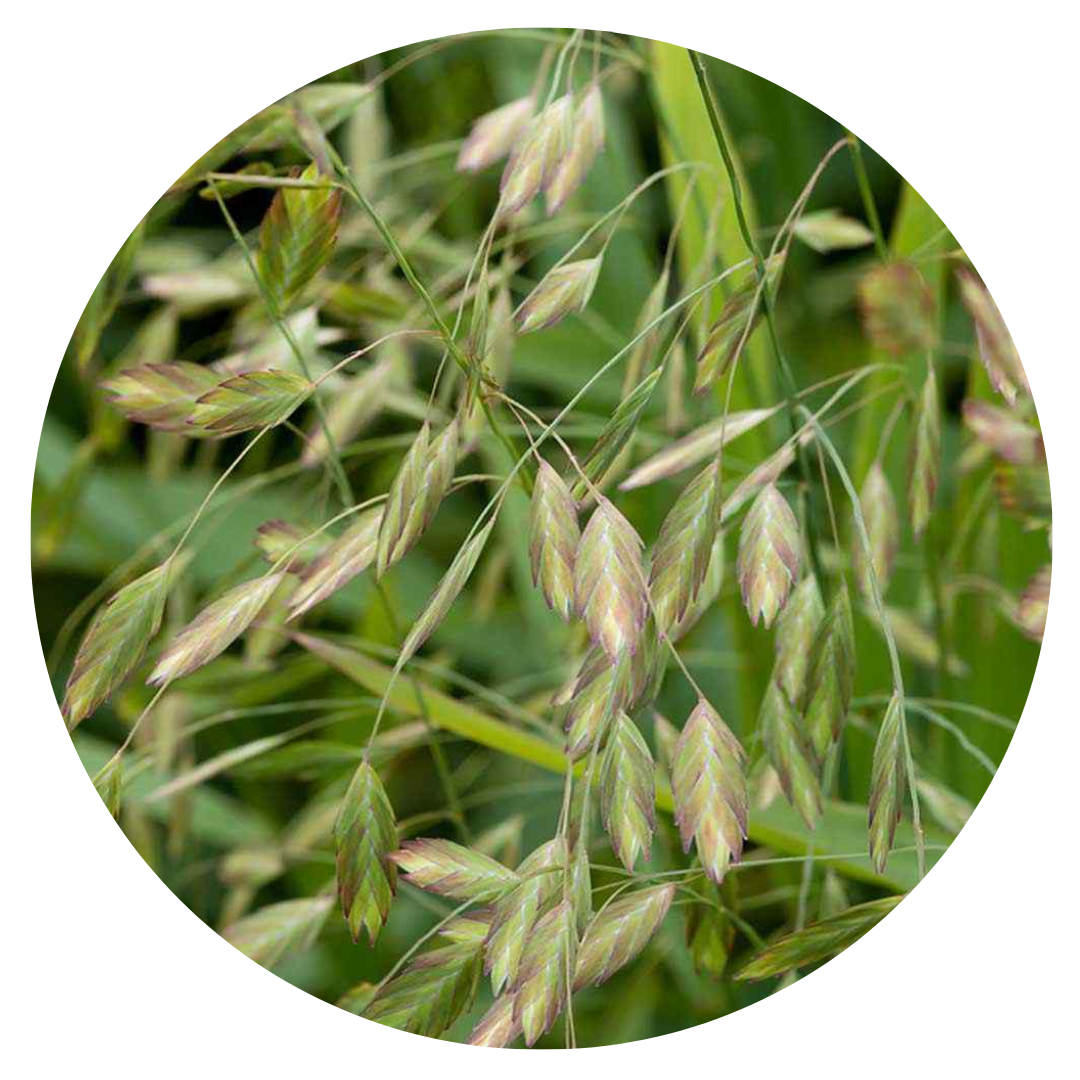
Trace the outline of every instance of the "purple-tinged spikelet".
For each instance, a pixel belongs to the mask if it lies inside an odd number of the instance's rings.
[[[463,142],[456,163],[457,172],[479,172],[507,156],[514,148],[529,126],[534,106],[532,95],[518,99],[484,114],[475,121],[469,134]]]
[[[800,540],[798,523],[789,505],[777,488],[771,482],[761,490],[743,523],[740,535],[737,572],[744,602],[753,625],[761,619],[765,627],[769,627],[786,602],[791,589],[797,579],[800,565]]]

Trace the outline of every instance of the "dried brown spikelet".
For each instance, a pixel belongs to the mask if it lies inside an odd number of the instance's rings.
[[[336,239],[341,210],[342,191],[328,186],[305,188],[291,187],[279,188],[261,225],[257,263],[260,276],[278,314],[285,315],[307,285],[330,258]],[[313,162],[298,177],[303,180],[316,183],[320,178],[319,167]]]
[[[634,435],[641,417],[662,374],[662,369],[657,369],[645,377],[618,405],[582,461],[571,491],[577,500],[583,499],[590,490],[590,485],[598,485],[614,466]]]
[[[760,735],[770,762],[775,769],[786,797],[810,828],[814,828],[822,814],[822,795],[813,751],[801,729],[800,716],[777,683],[770,679],[763,698],[758,722]]]
[[[397,830],[391,805],[378,775],[368,762],[362,761],[338,810],[334,825],[338,893],[343,913],[354,941],[358,940],[362,930],[366,930],[372,945],[375,941],[388,915],[395,887],[396,871],[389,857],[397,846]]]
[[[708,335],[696,359],[697,369],[693,392],[699,395],[727,372],[754,331],[764,309],[765,299],[759,292],[759,282],[752,273],[726,300],[719,316],[710,328]],[[765,288],[773,290],[783,268],[784,256],[779,253],[768,258],[765,268]]]
[[[421,953],[408,963],[404,970],[380,987],[374,998],[363,1011],[364,1018],[401,1030],[437,1039],[472,1007],[480,982],[482,966],[482,939],[468,938],[459,941],[444,933],[440,938],[449,938],[450,942]]]
[[[575,992],[589,986],[600,985],[638,956],[655,934],[669,910],[675,891],[673,883],[638,890],[607,905],[591,920],[578,951],[573,988]]]
[[[1015,621],[1022,631],[1034,641],[1041,642],[1044,634],[1049,602],[1051,579],[1051,564],[1047,563],[1036,572],[1025,588],[1016,606]]]
[[[641,561],[642,542],[633,527],[608,499],[601,497],[582,535],[575,561],[574,580],[575,600],[578,613],[586,622],[592,641],[603,649],[613,661],[625,651],[632,653],[637,649],[647,612],[647,597],[644,572]]]
[[[303,575],[303,581],[289,601],[289,619],[295,619],[342,588],[371,565],[375,558],[382,514],[382,507],[374,507],[362,513],[352,525],[308,565]]]
[[[871,557],[868,561],[862,542],[855,542],[852,555],[853,571],[861,593],[868,598],[873,596],[870,577],[871,573],[875,575],[882,597],[887,591],[900,541],[900,523],[896,502],[887,477],[880,463],[876,461],[870,467],[860,493],[860,507],[870,543]]]
[[[718,462],[714,461],[691,481],[675,501],[662,523],[652,557],[649,585],[653,612],[662,633],[667,633],[680,623],[699,591],[708,571],[719,526],[720,487]]]
[[[992,386],[1011,405],[1016,404],[1018,389],[1030,394],[1027,377],[1015,345],[996,303],[983,283],[971,271],[960,267],[957,271],[961,299],[975,325],[978,352]]]
[[[447,840],[422,838],[403,842],[399,850],[392,852],[389,857],[410,884],[422,889],[459,900],[468,900],[483,903],[498,899],[521,881],[518,875],[489,856]]]
[[[756,626],[760,617],[766,628],[770,627],[775,617],[783,607],[798,576],[800,561],[800,540],[798,523],[789,505],[774,484],[769,483],[760,491],[742,525],[736,571],[742,594],[752,625]]]
[[[175,637],[161,656],[148,680],[148,684],[160,686],[182,677],[215,659],[247,629],[262,610],[282,581],[285,572],[279,571],[253,579],[233,588],[208,606]]]
[[[855,638],[850,600],[846,586],[841,582],[837,587],[828,614],[817,635],[812,654],[808,680],[804,724],[809,741],[819,765],[823,765],[829,749],[840,737],[853,693],[856,668]]]
[[[299,527],[278,518],[261,523],[256,530],[254,544],[271,567],[287,558],[287,564],[282,568],[293,574],[304,574],[332,542],[323,534],[309,536]]]
[[[941,429],[940,408],[935,374],[931,367],[924,383],[917,411],[916,424],[910,453],[909,510],[913,531],[916,537],[921,536],[930,520],[937,488],[941,450]]]
[[[306,950],[312,946],[324,927],[334,899],[329,895],[283,901],[266,906],[222,929],[222,937],[245,955],[265,968],[273,968],[289,953]]]
[[[566,153],[569,141],[572,100],[570,95],[564,95],[554,101],[533,118],[516,142],[502,177],[499,213],[503,216],[514,215],[552,182],[557,168]]]
[[[495,903],[491,925],[486,940],[484,972],[491,977],[493,993],[497,995],[507,986],[513,985],[516,981],[526,943],[542,910],[562,888],[563,876],[559,869],[566,864],[566,848],[563,841],[557,838],[542,845],[530,854],[516,870],[522,883]]]
[[[722,880],[730,863],[739,861],[747,832],[748,796],[744,768],[745,755],[738,741],[714,709],[703,699],[699,699],[680,735],[671,766],[675,816],[685,852],[695,843],[698,857],[707,875],[718,884]]]
[[[159,631],[168,587],[169,564],[165,563],[149,571],[122,588],[99,609],[87,630],[79,647],[66,686],[62,710],[68,730],[72,730],[102,704],[139,664],[150,641]]]
[[[188,421],[193,428],[216,437],[226,437],[259,428],[274,426],[283,422],[305,401],[312,391],[312,384],[302,376],[288,372],[266,370],[247,372],[224,380],[198,398]]]
[[[604,149],[605,135],[603,105],[599,84],[594,81],[586,91],[576,108],[570,128],[568,150],[558,162],[546,192],[546,206],[549,217],[554,215],[581,185],[599,154]]]
[[[396,664],[398,671],[409,660],[441,623],[467,582],[484,548],[496,521],[492,516],[489,521],[461,548],[401,646]]]
[[[530,535],[530,558],[534,584],[540,588],[549,607],[566,622],[574,615],[574,564],[580,536],[576,505],[567,486],[553,467],[545,461],[541,461],[537,474],[531,504]]]
[[[628,870],[632,871],[639,856],[649,857],[652,835],[655,828],[655,766],[647,745],[636,724],[624,713],[620,713],[615,720],[602,763],[600,778],[600,795],[602,819],[616,855]]]
[[[582,311],[588,303],[596,284],[602,264],[602,256],[561,264],[551,269],[536,286],[519,308],[517,318],[519,332],[524,334],[550,327],[568,315]]]
[[[875,742],[868,806],[869,850],[872,863],[877,873],[883,873],[886,867],[896,828],[901,821],[904,794],[906,786],[904,760],[905,719],[903,701],[895,691],[888,705]]]
[[[534,101],[531,95],[517,99],[480,116],[473,124],[469,134],[462,143],[455,168],[460,172],[479,172],[507,156],[527,129],[532,116]]]
[[[813,645],[825,614],[825,609],[816,577],[810,573],[796,587],[778,621],[775,637],[775,659],[772,677],[795,708],[801,711],[805,701],[807,676],[810,668]]]
[[[1037,427],[1024,421],[1015,412],[1004,410],[979,399],[966,399],[961,407],[964,424],[981,443],[988,447],[1002,460],[1018,466],[1032,465],[1045,461],[1045,450],[1042,436]]]
[[[620,490],[632,490],[669,478],[717,454],[722,447],[762,423],[777,412],[779,406],[731,413],[701,426],[647,459],[627,476],[619,485]]]
[[[857,291],[866,333],[876,345],[897,355],[932,346],[935,340],[934,322],[935,306],[933,296],[918,270],[912,263],[895,262],[876,266],[866,273],[859,283]]]
[[[537,921],[529,935],[514,988],[514,1019],[520,1022],[527,1046],[532,1046],[540,1036],[550,1029],[566,1004],[568,993],[568,974],[575,970],[578,940],[572,905],[564,899]]]
[[[140,365],[125,369],[100,384],[109,397],[109,402],[129,420],[147,425],[162,431],[183,432],[194,436],[198,434],[188,423],[198,399],[218,384],[219,378],[211,369],[192,363],[177,361],[170,363]]]

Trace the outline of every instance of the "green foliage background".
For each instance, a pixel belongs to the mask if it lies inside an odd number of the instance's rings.
[[[96,389],[102,374],[166,344],[171,358],[210,361],[275,336],[248,282],[226,299],[154,298],[145,288],[149,276],[228,265],[237,283],[235,248],[217,205],[191,186],[163,197],[109,273],[63,360],[42,430],[33,505],[34,585],[40,634],[59,696],[86,618],[98,601],[162,551],[147,541],[190,515],[243,442],[183,444],[122,423]],[[320,891],[333,873],[328,838],[310,823],[341,792],[373,720],[372,695],[293,645],[267,655],[249,641],[176,686],[177,715],[200,730],[180,742],[165,772],[151,764],[129,778],[119,823],[148,864],[196,915],[217,928],[246,910]],[[553,30],[476,35],[441,46],[386,79],[374,108],[332,110],[320,118],[430,280],[467,263],[496,198],[498,168],[475,178],[453,172],[457,144],[477,115],[528,91]],[[915,545],[906,525],[890,604],[907,612],[935,643],[931,563],[947,575],[978,572],[1015,597],[1048,556],[1045,540],[984,497],[990,466],[959,472],[961,400],[991,395],[943,254],[957,243],[902,177],[866,148],[871,184],[894,254],[916,256],[938,299],[943,346],[936,360],[945,411],[943,479],[929,543]],[[428,646],[416,673],[428,683],[519,726],[522,711],[550,722],[549,697],[567,675],[579,640],[547,611],[528,577],[525,500],[514,497],[499,522],[496,547]],[[605,84],[608,146],[558,225],[532,239],[513,291],[518,300],[587,225],[665,161],[665,142],[716,158],[685,54],[637,40],[609,40],[628,60]],[[563,404],[626,339],[659,271],[680,191],[658,183],[638,201],[611,247],[588,313],[516,342],[510,386],[519,398],[541,412]],[[644,958],[575,1005],[580,1042],[591,1045],[649,1037],[712,1019],[776,990],[779,981],[739,982],[729,976],[755,949],[745,931],[725,929],[728,971],[720,978],[699,969],[684,945],[686,909],[675,908]],[[223,487],[165,617],[173,632],[225,584],[240,580],[259,564],[252,540],[259,523],[275,518],[318,525],[334,497],[322,470],[297,467],[297,437],[278,428]],[[866,707],[847,729],[835,803],[813,839],[780,798],[755,818],[768,837],[753,849],[757,857],[800,856],[808,846],[842,857],[811,877],[809,907],[815,913],[908,889],[915,881],[910,829],[903,827],[886,878],[875,878],[863,856],[869,761],[881,708]],[[797,97],[743,70],[714,60],[710,69],[764,237],[780,223],[842,126]],[[872,248],[824,256],[796,244],[779,295],[781,334],[801,386],[855,367],[876,356],[858,318],[854,285],[876,259]],[[909,694],[950,699],[1019,718],[1039,650],[1000,614],[994,599],[976,591],[956,593],[947,641],[960,666],[904,655]],[[749,745],[772,657],[769,634],[749,627],[733,581],[734,536],[728,536],[729,571],[720,602],[685,643],[685,660],[731,728]],[[510,822],[502,855],[528,851],[550,834],[560,799],[560,778],[514,758],[449,738],[445,744],[476,835]],[[361,215],[350,212],[318,306],[327,343],[313,346],[320,368],[390,325],[409,297]],[[359,981],[377,981],[438,915],[438,904],[405,889],[376,948],[350,944],[336,912],[311,948],[290,950],[274,968],[283,978],[333,1003]],[[911,716],[920,767],[963,806],[979,800],[1009,743],[1009,726],[950,712],[959,736]],[[451,497],[419,547],[385,579],[395,604],[407,622],[417,615],[489,493],[478,488]],[[738,872],[738,888],[725,900],[763,940],[794,925],[804,866],[797,860]],[[308,625],[385,660],[398,640],[366,575],[316,610]],[[450,835],[430,752],[419,744],[383,770],[398,816],[423,832]],[[384,410],[345,458],[358,498],[385,492],[417,419]],[[137,678],[73,736],[88,771],[100,769],[150,696]],[[151,796],[160,785],[219,755],[313,720],[311,732],[163,799]],[[831,430],[859,484],[873,454],[892,400],[875,400]],[[889,693],[888,657],[874,622],[857,610],[858,697]],[[825,171],[809,205],[864,217],[856,175],[845,153]],[[630,492],[618,502],[644,537],[653,537],[682,480]],[[621,372],[600,382],[567,429],[584,446],[621,398]],[[290,140],[259,151],[239,137],[198,168],[232,171],[249,161],[307,162]],[[335,71],[315,85],[344,93],[422,51],[412,46]],[[785,436],[779,421],[735,446],[725,468],[751,468]],[[669,440],[657,395],[633,446],[636,461]],[[242,231],[255,230],[273,193],[254,189],[229,200]],[[671,672],[657,707],[679,723],[693,705],[691,689]],[[885,463],[898,496],[906,487],[906,438],[902,424]],[[654,866],[679,865],[672,822],[662,814]],[[781,399],[768,371],[756,392],[740,378],[736,407]],[[439,358],[434,349],[417,346],[413,354],[420,404]],[[475,472],[505,471],[502,449],[484,437]],[[719,415],[716,398],[685,400],[691,426]],[[949,823],[930,813],[931,861],[950,838]],[[733,230],[722,238],[721,263],[746,257]],[[702,222],[691,213],[679,244],[702,244]],[[945,556],[964,527],[972,530],[958,566]],[[922,359],[909,356],[913,387],[924,370]],[[848,511],[839,486],[831,493],[845,523]],[[762,340],[750,364],[762,368]]]

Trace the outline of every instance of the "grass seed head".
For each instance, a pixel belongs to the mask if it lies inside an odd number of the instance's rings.
[[[572,97],[568,94],[556,99],[532,120],[516,142],[502,177],[499,213],[504,217],[516,214],[551,184],[560,163],[566,155],[570,142],[570,132],[572,113]]]
[[[915,537],[921,537],[931,517],[937,489],[941,454],[941,425],[940,408],[936,378],[932,369],[927,372],[918,406],[915,427],[910,454],[910,474],[908,495],[910,519]]]
[[[806,691],[806,683],[813,645],[819,628],[825,616],[824,605],[816,577],[810,573],[798,583],[778,621],[775,637],[775,660],[773,670],[773,678],[781,688],[789,701],[798,709],[802,709]]]
[[[781,611],[798,576],[801,544],[798,523],[789,505],[774,484],[768,483],[757,496],[742,525],[736,570],[744,602],[752,624],[756,626],[760,617],[766,628],[770,627],[777,614]]]
[[[197,432],[218,437],[226,437],[282,423],[305,401],[312,391],[312,384],[303,376],[289,372],[267,370],[247,372],[224,380],[198,398],[188,420],[189,425]]]
[[[550,327],[568,315],[582,311],[586,307],[594,289],[602,264],[602,257],[597,257],[561,264],[548,272],[524,301],[517,314],[519,333],[526,333]]]
[[[958,268],[957,273],[961,299],[974,323],[978,352],[991,384],[1010,406],[1016,405],[1018,391],[1030,394],[1027,377],[1015,345],[996,303],[987,289],[974,273],[965,268]]]
[[[382,515],[382,507],[374,507],[361,513],[355,522],[337,539],[326,548],[304,569],[302,582],[289,600],[289,619],[295,619],[341,589],[374,562]]]
[[[1015,621],[1025,634],[1034,641],[1041,642],[1043,638],[1049,603],[1051,578],[1051,564],[1047,563],[1036,572],[1025,588],[1016,606],[1015,613]]]
[[[521,1025],[526,1044],[531,1047],[539,1037],[550,1029],[565,1006],[568,994],[567,973],[575,970],[578,940],[572,903],[562,900],[535,924],[527,940],[520,967],[514,986],[514,1017]]]
[[[177,635],[162,654],[148,681],[152,685],[160,686],[189,674],[217,657],[247,629],[264,608],[284,578],[284,571],[267,574],[236,586],[208,606]]]
[[[670,908],[675,890],[673,883],[637,890],[608,904],[591,920],[578,951],[574,982],[574,991],[601,984],[636,958],[655,935]]]
[[[170,363],[141,365],[125,369],[100,384],[109,397],[109,402],[129,420],[164,431],[181,432],[194,436],[200,434],[188,424],[197,400],[218,385],[219,379],[213,370],[193,363],[177,361]]]
[[[468,900],[484,903],[498,899],[521,881],[518,875],[489,856],[442,838],[406,840],[399,849],[388,856],[410,884],[422,889],[461,901]]]
[[[853,571],[862,595],[869,598],[873,595],[870,578],[871,572],[875,575],[882,596],[887,591],[900,542],[900,523],[896,502],[887,477],[880,463],[876,461],[870,467],[860,493],[860,507],[870,543],[871,556],[868,562],[862,542],[855,542],[852,554]]]
[[[479,172],[501,160],[510,153],[528,128],[532,117],[534,101],[531,95],[515,100],[484,114],[474,122],[469,134],[462,143],[457,160],[456,167],[459,172]]]
[[[823,766],[829,749],[839,740],[853,694],[856,669],[855,637],[851,605],[846,585],[841,582],[836,588],[828,615],[817,634],[812,653],[809,673],[804,724],[806,733],[819,766]]]
[[[775,769],[786,797],[811,829],[815,827],[822,814],[822,797],[814,753],[802,729],[801,718],[776,681],[770,678],[762,703],[758,722],[759,732],[769,760]]]
[[[554,215],[580,186],[586,177],[596,158],[603,149],[605,138],[603,103],[599,86],[595,81],[584,94],[574,113],[569,134],[569,149],[558,162],[546,192],[546,208],[549,216]]]
[[[903,701],[895,692],[886,709],[875,743],[868,806],[869,847],[872,864],[879,874],[884,873],[897,826],[901,822],[905,787],[904,753],[905,719]]]
[[[964,424],[977,440],[994,452],[999,458],[1014,465],[1033,465],[1045,461],[1045,450],[1041,433],[1036,426],[1026,422],[1013,411],[1002,409],[982,400],[970,398],[963,402],[962,411]]]
[[[876,266],[867,272],[859,283],[857,291],[866,333],[876,345],[895,355],[899,355],[931,347],[935,341],[935,305],[933,296],[919,271],[912,263],[893,262]]]
[[[565,621],[569,621],[574,613],[574,564],[580,539],[576,505],[570,491],[558,473],[546,461],[542,461],[538,469],[531,504],[530,529],[530,559],[534,584],[539,587],[549,607]]]
[[[652,835],[655,828],[655,766],[649,749],[636,724],[623,712],[616,717],[603,759],[600,775],[600,796],[602,820],[616,854],[626,869],[632,872],[639,856],[649,857]]]

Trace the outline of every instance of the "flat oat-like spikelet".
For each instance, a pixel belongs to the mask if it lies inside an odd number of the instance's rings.
[[[287,953],[309,949],[324,928],[333,903],[333,896],[327,895],[285,901],[269,905],[243,917],[223,930],[221,935],[237,949],[265,968],[274,968]]]
[[[397,845],[397,831],[392,807],[377,773],[367,761],[360,764],[340,805],[334,825],[338,893],[343,913],[354,941],[358,940],[362,929],[366,931],[373,945],[388,915],[395,886],[396,870],[389,857]]]
[[[812,653],[808,682],[804,725],[811,748],[819,765],[823,765],[829,749],[840,737],[853,693],[856,669],[855,637],[850,600],[846,586],[841,582],[837,587],[828,615],[817,636]]]
[[[519,308],[517,316],[519,332],[523,334],[548,328],[568,315],[582,311],[587,305],[594,289],[602,266],[602,256],[561,264],[551,269],[536,286]]]
[[[534,98],[530,95],[515,100],[482,115],[474,122],[468,136],[463,140],[456,163],[456,171],[479,172],[508,155],[529,126],[534,106]]]
[[[401,463],[390,488],[381,519],[377,547],[376,574],[379,578],[412,547],[419,538],[414,513],[417,507],[423,505],[424,495],[423,487],[430,446],[430,427],[425,423],[410,446]]]
[[[419,888],[459,900],[470,900],[481,903],[497,900],[521,881],[518,875],[491,857],[448,840],[421,838],[404,842],[399,850],[391,853],[390,858],[409,883]]]
[[[983,283],[967,268],[959,268],[956,273],[960,288],[960,297],[975,326],[978,351],[992,386],[1011,406],[1016,403],[1018,390],[1029,393],[1027,377],[1014,342],[995,302]]]
[[[873,595],[870,580],[871,569],[875,574],[882,597],[887,590],[900,541],[900,525],[896,502],[886,475],[880,463],[876,461],[870,467],[860,493],[860,509],[865,523],[870,544],[871,557],[868,561],[862,543],[855,543],[852,555],[852,564],[856,580],[863,595],[869,598]]]
[[[1041,433],[1036,426],[1027,422],[1013,411],[1002,409],[982,400],[969,398],[963,402],[962,414],[965,425],[979,441],[989,448],[1002,460],[1018,466],[1034,465],[1045,461],[1045,449]]]
[[[857,292],[866,334],[879,346],[896,355],[931,347],[935,339],[934,323],[935,307],[933,295],[915,265],[909,262],[893,262],[876,266],[866,273],[859,283]]]
[[[566,1004],[568,993],[568,977],[575,969],[578,940],[572,904],[563,900],[537,922],[529,935],[514,988],[514,1017],[521,1025],[526,1044],[531,1047],[541,1035],[550,1029]]]
[[[66,687],[62,710],[68,730],[72,730],[102,704],[139,664],[151,639],[156,635],[160,627],[167,591],[168,563],[153,569],[122,588],[99,609],[80,644]]]
[[[302,582],[289,600],[289,619],[295,619],[343,587],[372,564],[375,557],[382,512],[382,507],[374,507],[362,513],[353,524],[306,568]]]
[[[616,718],[603,759],[600,779],[602,820],[616,854],[627,870],[632,871],[639,856],[649,857],[652,835],[655,828],[655,766],[649,749],[636,724],[623,712]]]
[[[131,421],[144,424],[163,431],[182,432],[191,435],[200,434],[188,424],[198,398],[218,385],[219,377],[212,369],[193,363],[177,361],[165,364],[145,364],[126,369],[101,383],[101,387],[109,396],[109,402]]]
[[[621,709],[632,706],[633,692],[632,688],[633,678],[629,662],[626,658],[614,663],[601,648],[594,647],[587,655],[570,689],[568,701],[560,699],[557,703],[566,707],[563,723],[567,735],[566,752],[573,761],[590,752],[595,744],[598,749],[603,746],[611,722]]]
[[[467,582],[484,548],[496,521],[494,515],[460,550],[430,599],[425,609],[414,624],[401,647],[396,664],[398,670],[405,665],[440,624]]]
[[[265,370],[247,372],[224,380],[198,398],[189,418],[189,424],[194,428],[216,437],[226,437],[259,428],[275,426],[288,418],[311,393],[313,386],[305,377],[289,372]]]
[[[473,1030],[466,1042],[470,1045],[497,1048],[506,1048],[521,1032],[521,1023],[514,1018],[514,996],[508,993],[498,997]]]
[[[921,536],[929,522],[937,489],[941,449],[940,407],[935,373],[931,367],[926,376],[917,410],[915,429],[910,453],[909,512],[913,531],[916,537]]]
[[[537,473],[531,504],[530,535],[530,558],[534,583],[540,588],[549,607],[567,622],[574,613],[574,590],[573,586],[574,564],[580,537],[576,506],[569,490],[557,472],[546,461],[542,461]]]
[[[748,796],[744,768],[745,755],[738,741],[714,709],[700,698],[684,727],[676,746],[671,768],[676,820],[685,852],[695,843],[700,862],[707,875],[718,884],[722,880],[729,864],[739,860],[747,832]]]
[[[483,938],[452,942],[422,953],[411,961],[403,971],[383,986],[363,1012],[364,1018],[401,1030],[437,1039],[471,1008],[479,986],[482,970]]]
[[[647,598],[641,557],[642,543],[637,533],[623,515],[605,498],[601,497],[582,535],[575,562],[574,586],[577,611],[586,623],[592,640],[614,661],[625,651],[633,653],[637,647],[647,614]]]
[[[667,631],[668,637],[673,643],[679,640],[693,628],[715,603],[720,594],[724,579],[725,563],[724,538],[722,533],[718,530],[713,543],[705,576],[694,599],[690,603],[682,618]]]
[[[795,588],[777,623],[775,638],[775,659],[772,676],[796,709],[802,711],[806,692],[806,684],[813,646],[819,627],[825,616],[825,609],[816,577],[809,573]]]
[[[328,185],[324,187],[279,187],[262,222],[257,262],[260,277],[277,313],[284,316],[306,286],[329,259],[336,239],[341,208],[342,191]],[[320,180],[318,165],[313,163],[299,174],[299,179],[315,184]]]
[[[161,656],[148,681],[152,685],[160,686],[186,675],[216,658],[252,624],[282,581],[285,572],[280,571],[253,579],[233,588],[208,606],[178,634]]]
[[[869,799],[869,850],[872,863],[877,873],[883,873],[886,867],[896,828],[902,817],[902,807],[905,789],[904,754],[904,709],[902,700],[895,692],[886,709],[875,743]]]
[[[673,883],[636,891],[608,904],[591,920],[578,950],[574,982],[574,991],[601,984],[636,958],[656,933],[670,907],[675,890]]]
[[[546,191],[546,208],[549,216],[555,214],[581,185],[599,153],[603,150],[605,139],[603,104],[598,82],[594,80],[584,94],[574,113],[569,135],[569,149],[558,163]]]
[[[1041,642],[1043,638],[1049,603],[1051,580],[1051,564],[1047,563],[1036,572],[1025,588],[1016,606],[1015,621],[1024,633],[1034,641]]]
[[[289,560],[284,568],[292,574],[303,575],[330,545],[331,541],[324,534],[308,537],[300,527],[280,519],[275,519],[264,522],[257,527],[254,543],[269,565],[274,566],[284,559]]]
[[[521,863],[516,872],[522,883],[494,904],[492,921],[486,942],[484,970],[491,978],[493,992],[498,995],[504,987],[515,983],[527,940],[541,911],[563,888],[563,873],[557,869],[565,866],[566,854],[565,844],[558,838],[536,849]]]
[[[668,633],[683,619],[691,603],[695,599],[708,571],[719,526],[720,495],[718,477],[718,464],[714,461],[693,479],[675,501],[661,526],[651,561],[650,592],[654,614],[661,632]]]
[[[800,561],[800,540],[798,523],[788,503],[773,484],[769,483],[760,491],[742,525],[736,571],[741,586],[742,596],[752,624],[756,627],[759,617],[767,629],[784,605],[798,576]]]
[[[759,730],[767,755],[779,778],[786,797],[811,829],[815,826],[822,814],[822,798],[816,763],[812,749],[802,730],[799,715],[775,680],[770,679],[763,699],[759,716]]]
[[[569,144],[572,98],[567,94],[558,98],[532,119],[516,140],[500,183],[501,191],[499,213],[504,216],[514,215],[552,182],[557,168],[565,155]]]

